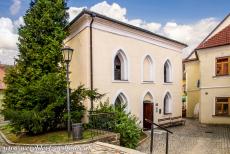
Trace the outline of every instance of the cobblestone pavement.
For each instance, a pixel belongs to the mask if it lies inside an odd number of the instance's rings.
[[[205,125],[201,124],[196,120],[186,119],[186,123],[185,126],[178,126],[170,128],[168,129],[174,133],[169,135],[169,154],[230,154],[230,125],[226,126],[210,125]],[[166,136],[164,132],[159,130],[156,130],[154,134],[154,142],[153,146],[154,150],[154,154],[164,154],[165,152],[165,140]],[[150,139],[148,139],[138,147],[137,146],[137,150],[147,153],[149,153],[150,145]]]

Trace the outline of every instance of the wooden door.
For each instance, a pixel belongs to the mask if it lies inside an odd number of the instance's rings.
[[[154,112],[153,107],[153,103],[149,101],[145,101],[143,104],[143,128],[146,129],[151,129],[151,124],[149,124],[149,123],[145,121],[145,119],[149,119],[149,120],[153,121],[153,110]]]

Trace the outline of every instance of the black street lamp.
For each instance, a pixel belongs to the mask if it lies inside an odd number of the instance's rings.
[[[74,50],[71,48],[67,46],[65,46],[65,47],[61,49],[64,61],[65,61],[66,65],[66,71],[67,87],[67,103],[68,119],[68,139],[70,139],[70,90],[69,92],[70,88],[69,75],[69,64],[72,58],[72,55]]]

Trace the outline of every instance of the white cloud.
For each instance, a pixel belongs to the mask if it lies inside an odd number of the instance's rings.
[[[150,31],[154,32],[158,32],[160,29],[161,28],[161,24],[160,23],[156,23],[152,22],[150,23],[146,23],[141,26],[139,26]]]
[[[16,50],[2,49],[0,49],[0,64],[9,64],[13,65],[14,63],[14,58],[16,58],[18,54],[18,51]]]
[[[10,11],[12,15],[16,15],[19,11],[21,7],[21,1],[19,0],[13,0],[13,2],[11,6],[10,7]]]
[[[85,8],[87,7],[78,7],[80,8],[76,7],[71,7],[68,9],[69,17],[69,21],[72,21],[74,18],[75,17]]]
[[[217,19],[213,18],[208,18],[202,19],[194,23],[186,24],[179,24],[176,22],[170,22],[170,21],[163,25],[160,23],[151,22],[147,22],[141,19],[135,19],[129,20],[126,15],[127,14],[127,10],[126,8],[122,8],[119,4],[115,3],[109,4],[105,1],[98,3],[91,7],[90,8],[91,11],[94,11],[112,18],[128,23],[135,26],[140,27],[159,34],[188,44],[189,48],[188,46],[184,51],[184,56],[187,56],[211,31],[219,22]],[[70,14],[70,18],[71,20],[84,8],[88,8],[86,7],[82,7],[78,8],[76,7],[71,7],[69,10]],[[75,13],[70,13],[74,11],[72,10],[76,10]]]
[[[9,18],[1,17],[0,20],[0,29],[5,29],[11,32],[13,32],[14,28],[12,20]]]
[[[20,26],[24,26],[25,25],[23,17],[22,16],[20,17],[16,20],[14,22],[14,27],[16,31],[17,31],[17,30]]]
[[[122,8],[119,4],[115,3],[109,4],[105,1],[102,2],[97,4],[91,7],[90,10],[94,11],[95,12],[99,12],[97,13],[103,14],[109,17],[111,17],[118,20],[125,22],[127,21],[126,17],[124,16],[126,16],[126,12],[127,12],[126,8]]]
[[[152,22],[147,22],[141,19],[133,19],[131,20],[127,18],[127,8],[122,8],[119,4],[115,3],[109,4],[105,1],[97,4],[89,8],[91,10],[110,17],[130,24],[137,26],[168,37],[188,44],[190,46],[183,51],[185,56],[192,51],[213,28],[217,25],[219,21],[214,18],[210,18],[202,19],[196,22],[188,24],[179,24],[176,22],[170,22],[170,21],[165,24]],[[17,28],[21,25],[25,25],[22,17],[15,21],[10,20],[12,19],[2,17],[0,20],[0,62],[4,63],[12,64],[13,58],[18,54],[16,42],[17,44],[18,40]],[[70,7],[68,11],[70,17],[69,22],[80,13],[83,9],[88,7]],[[14,0],[15,3],[21,0]]]
[[[215,27],[219,22],[217,19],[213,18],[205,18],[207,19],[202,19],[194,23],[190,24],[178,24],[175,22],[170,22],[166,23],[164,27],[163,26],[162,31],[161,33],[166,36],[173,39],[186,43],[190,46],[184,50],[184,56],[186,56],[203,40]]]
[[[161,26],[161,24],[152,22],[151,23],[147,23],[144,21],[140,19],[138,19],[128,20],[126,16],[127,12],[127,10],[126,8],[122,8],[119,4],[115,3],[109,4],[105,1],[98,3],[93,6],[89,8],[89,10],[102,14],[120,21],[128,23],[138,27],[144,28],[153,32],[155,32],[159,30]],[[70,18],[69,17],[69,21],[70,21],[79,14],[82,10],[86,8],[87,10],[87,7],[70,7],[70,9],[68,10]]]
[[[17,29],[19,25],[24,24],[23,19],[21,16],[17,21],[13,21],[9,18],[7,18],[1,17],[0,20],[0,63],[14,64],[13,63],[13,58],[17,56],[18,52],[17,44],[15,43],[18,43],[18,38]]]
[[[14,30],[14,26],[12,21],[11,19],[2,17],[1,19],[0,17],[0,50],[1,48],[8,49],[17,50],[17,45],[16,45],[18,38],[18,34],[16,34]]]

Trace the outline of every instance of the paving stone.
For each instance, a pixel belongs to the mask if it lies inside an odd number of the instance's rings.
[[[186,122],[185,126],[178,126],[169,128],[169,130],[173,132],[175,134],[170,134],[169,137],[169,153],[172,154],[230,154],[230,125],[202,125],[196,120],[187,119]],[[155,154],[165,154],[165,132],[164,134],[154,133],[154,143],[153,145]],[[148,139],[138,147],[137,146],[137,150],[147,153],[149,153],[150,145],[150,139]]]

